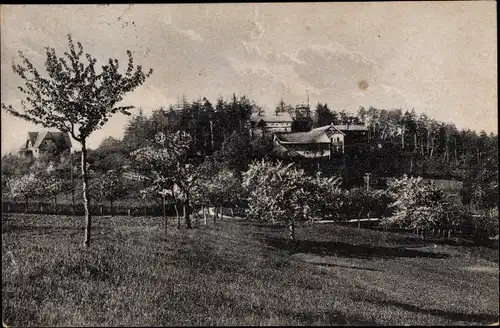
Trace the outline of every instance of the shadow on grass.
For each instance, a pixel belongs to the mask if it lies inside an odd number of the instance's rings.
[[[356,245],[342,242],[322,241],[298,240],[292,243],[289,239],[279,238],[265,238],[264,242],[268,245],[278,249],[285,250],[292,253],[307,253],[321,255],[332,255],[367,259],[374,258],[389,258],[396,257],[419,258],[448,258],[448,254],[429,252],[408,249],[401,247],[389,247],[365,245]]]
[[[436,244],[445,245],[456,246],[479,247],[485,247],[493,249],[499,249],[498,241],[486,239],[487,238],[476,238],[472,237],[471,239],[431,239],[430,241]]]
[[[307,310],[303,311],[294,311],[286,308],[276,309],[276,314],[281,318],[285,318],[290,320],[294,320],[299,325],[309,326],[326,325],[336,325],[345,326],[349,325],[362,326],[379,326],[379,324],[353,316],[346,315],[338,311],[312,312]],[[269,310],[261,306],[252,305],[251,307],[243,304],[239,299],[235,304],[235,310],[243,314],[250,314],[257,315],[263,318],[269,316]]]
[[[489,324],[498,320],[498,316],[486,314],[471,314],[456,312],[442,310],[436,309],[424,309],[413,305],[390,300],[384,301],[380,301],[366,300],[372,303],[380,304],[381,305],[396,306],[401,308],[407,311],[417,313],[428,314],[442,317],[450,319],[456,321],[463,321],[473,323]]]
[[[43,232],[47,233],[62,230],[79,231],[83,230],[83,227],[63,226],[55,226],[57,227],[46,225],[23,225],[13,224],[9,223],[2,226],[2,233],[11,232]]]
[[[298,321],[302,324],[307,325],[316,325],[322,323],[332,325],[344,325],[367,326],[377,326],[377,324],[373,322],[368,321],[355,317],[347,316],[337,311],[325,312],[321,313],[301,312],[294,312],[286,310],[282,310],[278,312],[285,317],[292,318]]]
[[[363,270],[377,272],[382,272],[381,270],[369,268],[353,266],[347,266],[336,264],[327,263],[317,262],[306,262],[308,263],[324,267],[340,267],[344,268],[353,269]]]

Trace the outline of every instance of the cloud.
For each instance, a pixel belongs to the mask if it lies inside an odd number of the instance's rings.
[[[256,21],[252,22],[252,23],[254,27],[250,32],[250,39],[253,40],[257,40],[261,39],[264,34],[264,30],[262,26],[259,22]]]
[[[200,34],[191,29],[183,29],[179,27],[172,23],[172,17],[169,15],[163,19],[163,21],[166,27],[175,32],[179,34],[188,38],[193,41],[202,41],[203,39]]]
[[[269,51],[267,52],[263,52],[258,45],[253,42],[241,41],[242,46],[242,61],[249,61],[247,60],[268,64],[291,65],[299,64],[301,63],[298,59],[293,58],[291,54],[281,53],[277,53]]]
[[[194,41],[201,41],[203,40],[200,34],[190,29],[183,29],[173,26],[172,26],[176,32],[188,37],[189,38]]]
[[[299,62],[295,64],[294,68],[299,77],[319,89],[335,89],[339,91],[351,90],[358,86],[359,81],[367,81],[370,85],[378,71],[378,65],[373,61],[367,58],[361,53],[347,50],[344,46],[334,43],[327,45],[309,45],[300,49],[297,55]]]

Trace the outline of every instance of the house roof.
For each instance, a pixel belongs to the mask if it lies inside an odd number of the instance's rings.
[[[55,141],[62,141],[61,145],[71,147],[71,140],[67,133],[60,132],[44,131],[38,132],[28,132],[28,137],[25,143],[21,146],[20,150],[26,149],[27,144],[28,140],[33,146],[33,148],[39,148],[41,144],[44,140],[51,139]]]
[[[346,131],[368,131],[368,129],[365,125],[355,124],[346,124],[344,125],[327,125],[313,129],[315,131],[325,131],[331,128],[332,127],[341,132]]]
[[[292,148],[288,148],[288,147],[279,143],[274,146],[273,150],[274,154],[278,156],[282,156],[290,158],[314,158],[327,157],[330,155],[330,151],[326,150],[321,151],[313,150],[301,150],[299,151]]]
[[[341,131],[368,131],[368,129],[365,125],[357,124],[348,124],[344,125],[335,125],[333,126]]]
[[[324,132],[330,129],[332,129],[339,133],[346,135],[340,130],[334,125],[326,125],[324,126],[312,129],[311,131],[322,131]]]
[[[31,141],[31,144],[35,144],[34,143],[37,137],[38,133],[39,132],[28,132],[28,140]]]
[[[266,122],[280,122],[291,123],[293,122],[293,118],[291,116],[288,112],[282,112],[270,114],[262,112],[260,115],[257,113],[252,114],[251,119],[252,121],[256,121],[257,122],[262,120]]]
[[[302,144],[325,143],[330,143],[330,140],[324,131],[311,131],[307,132],[301,132],[282,134],[275,134],[277,139],[280,143],[297,144]]]
[[[50,132],[46,131],[42,131],[38,133],[36,140],[33,146],[33,148],[39,148],[41,144],[42,141],[46,139],[52,139]]]

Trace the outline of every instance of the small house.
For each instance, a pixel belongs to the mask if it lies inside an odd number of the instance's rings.
[[[21,147],[18,152],[22,156],[32,156],[36,158],[43,154],[50,152],[54,154],[58,154],[64,151],[71,149],[71,140],[68,133],[48,131],[42,131],[40,132],[28,132],[26,139]]]
[[[368,128],[363,124],[353,124],[335,125],[331,124],[313,129],[312,131],[324,131],[335,138],[343,138],[343,144],[348,145],[352,145],[362,143],[368,143],[369,139]],[[342,137],[338,134],[341,133]]]
[[[292,128],[293,119],[289,112],[279,112],[277,111],[272,114],[263,113],[263,112],[258,113],[254,113],[251,118],[252,126],[253,129],[259,129],[263,132],[272,132],[270,133],[279,132],[291,132]]]

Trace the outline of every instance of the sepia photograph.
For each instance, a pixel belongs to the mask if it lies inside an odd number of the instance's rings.
[[[0,4],[1,83],[2,307],[2,327],[228,326],[499,326],[499,258],[497,5],[495,1],[386,1],[382,2],[326,2],[126,4]]]

